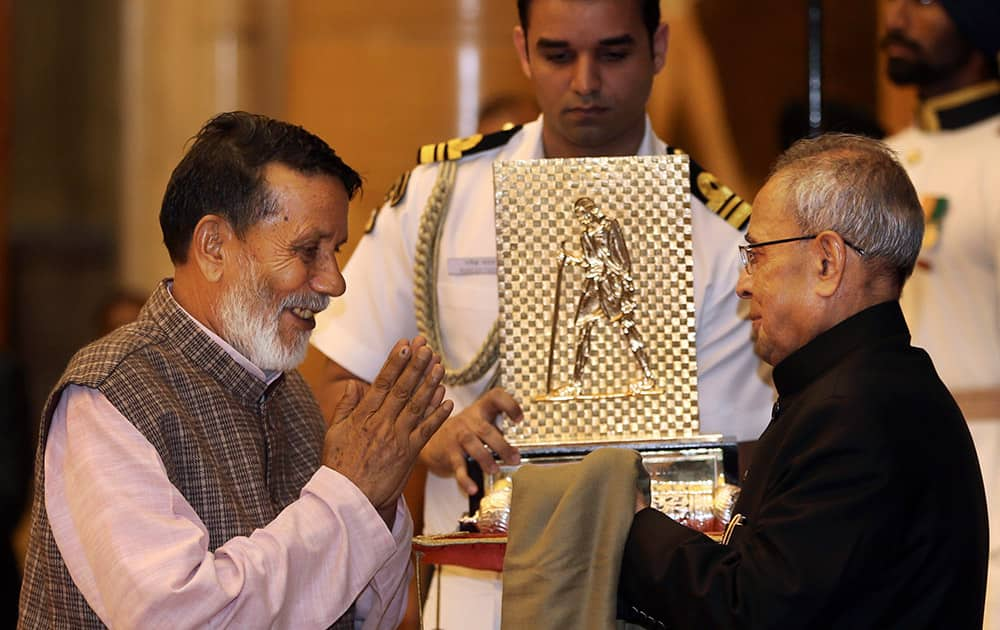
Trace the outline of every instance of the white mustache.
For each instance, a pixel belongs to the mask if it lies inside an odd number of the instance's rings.
[[[282,309],[298,308],[311,311],[316,314],[328,307],[330,300],[329,296],[308,293],[308,294],[287,296],[282,302]]]

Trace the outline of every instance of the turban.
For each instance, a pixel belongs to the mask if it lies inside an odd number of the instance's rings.
[[[961,35],[976,48],[983,51],[991,58],[996,58],[1000,47],[1000,0],[941,0],[942,6],[952,19]]]

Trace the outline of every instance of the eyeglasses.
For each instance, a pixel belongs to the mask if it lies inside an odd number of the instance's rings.
[[[772,245],[815,239],[819,234],[809,235],[780,239],[756,243],[751,243],[743,244],[738,246],[740,261],[744,269],[748,275],[752,273],[752,268],[755,262],[754,249]],[[865,254],[864,250],[844,239],[845,244],[856,251],[859,255],[864,256]]]

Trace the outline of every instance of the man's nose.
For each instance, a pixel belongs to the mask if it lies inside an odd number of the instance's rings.
[[[886,30],[904,30],[907,26],[909,14],[908,11],[908,5],[911,0],[887,0],[884,4],[885,26]]]
[[[752,296],[751,288],[752,282],[750,274],[747,271],[745,267],[741,266],[738,280],[736,286],[736,294],[741,299],[748,299]]]
[[[333,297],[340,297],[346,290],[346,281],[341,271],[335,256],[331,254],[324,263],[317,268],[312,275],[310,281],[310,285],[313,290],[319,293]]]
[[[591,55],[582,55],[578,57],[574,70],[572,88],[576,93],[583,95],[592,94],[600,91],[601,85],[600,71],[596,61]]]

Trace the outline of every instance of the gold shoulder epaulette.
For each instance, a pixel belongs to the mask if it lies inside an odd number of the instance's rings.
[[[365,234],[370,233],[374,228],[381,208],[385,206],[394,207],[400,203],[405,195],[411,172],[412,171],[406,171],[396,178],[387,191],[383,199],[381,204],[374,208],[369,216],[364,229]]]
[[[504,145],[521,129],[521,125],[517,125],[488,135],[477,134],[463,138],[457,138],[444,142],[422,146],[418,151],[417,161],[418,165],[450,160],[457,160],[465,156],[489,150]],[[400,175],[388,189],[380,206],[374,209],[370,215],[365,227],[365,233],[370,233],[374,229],[381,207],[395,207],[404,199],[409,181],[411,170]]]
[[[382,205],[387,205],[393,207],[399,204],[405,195],[411,172],[412,171],[406,171],[399,176],[391,185],[387,191],[383,200]]]
[[[417,160],[417,165],[450,160],[457,160],[463,157],[495,148],[505,144],[521,129],[521,125],[517,125],[510,128],[489,134],[476,134],[468,137],[451,139],[445,142],[424,145],[418,149]]]
[[[711,173],[705,170],[689,156],[690,189],[692,194],[703,202],[709,209],[717,214],[736,229],[743,230],[749,221],[752,209],[750,204],[721,182]],[[668,147],[667,154],[685,154],[681,149]]]

